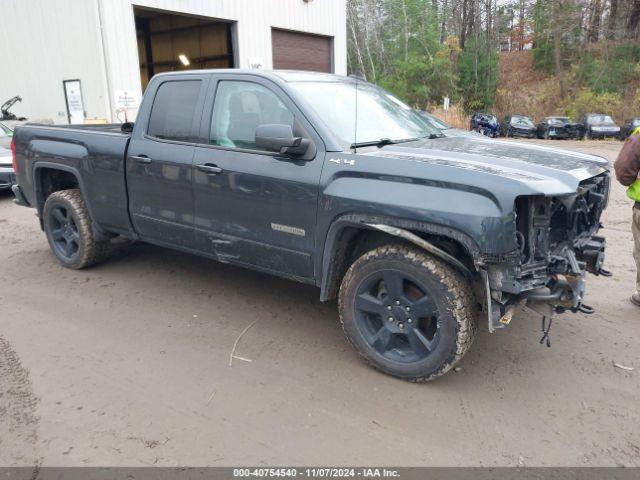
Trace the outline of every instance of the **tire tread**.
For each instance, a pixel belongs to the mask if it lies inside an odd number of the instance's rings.
[[[379,259],[408,261],[431,272],[446,286],[453,298],[454,307],[452,313],[457,322],[456,348],[450,357],[442,363],[438,369],[428,375],[404,379],[413,382],[427,382],[441,376],[454,368],[471,347],[477,333],[477,316],[475,308],[475,298],[471,286],[461,273],[448,265],[441,260],[415,247],[401,244],[381,246],[364,254],[353,263],[343,278],[338,299],[341,326],[349,342],[360,356],[368,363],[375,368],[386,373],[370,360],[367,356],[350,338],[345,328],[344,313],[346,302],[345,293],[359,266],[370,261]]]
[[[73,212],[76,225],[80,239],[84,247],[82,256],[71,264],[62,263],[64,266],[74,269],[81,269],[86,268],[101,262],[108,256],[110,241],[97,241],[93,238],[92,223],[88,210],[79,189],[69,189],[54,192],[48,197],[45,203],[44,209],[45,215],[48,209],[47,206],[56,201],[62,201],[67,203]]]

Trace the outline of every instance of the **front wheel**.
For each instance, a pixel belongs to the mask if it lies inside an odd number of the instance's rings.
[[[43,220],[45,232],[52,251],[62,265],[72,269],[81,269],[97,263],[106,257],[109,245],[109,241],[95,241],[91,227],[91,220],[86,206],[79,189],[71,189],[53,192],[46,200],[43,211]]]
[[[471,287],[467,281],[460,273],[441,261],[416,248],[402,245],[387,245],[372,250],[355,261],[346,273],[341,285],[339,299],[340,318],[346,336],[357,352],[373,366],[385,373],[411,381],[429,381],[442,375],[455,366],[469,349],[474,339],[477,328],[475,302]]]

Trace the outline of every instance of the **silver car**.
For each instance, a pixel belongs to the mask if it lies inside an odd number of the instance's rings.
[[[0,146],[6,149],[10,149],[10,144],[13,134],[13,130],[9,126],[2,122],[0,122]]]
[[[15,177],[13,168],[12,163],[12,154],[10,150],[0,146],[0,191],[3,191],[11,188],[11,187],[15,182]]]

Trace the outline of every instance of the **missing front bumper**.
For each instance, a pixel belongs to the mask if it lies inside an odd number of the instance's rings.
[[[586,292],[585,279],[587,272],[597,275],[611,275],[603,268],[606,239],[598,236],[592,236],[582,242],[573,249],[566,246],[551,255],[551,260],[546,269],[546,282],[534,288],[518,292],[505,292],[502,287],[522,284],[509,279],[505,269],[499,267],[481,271],[485,286],[488,324],[489,331],[492,332],[509,324],[515,311],[524,305],[546,317],[569,310],[588,314],[593,313],[593,309],[583,303]],[[498,286],[491,280],[499,280]]]

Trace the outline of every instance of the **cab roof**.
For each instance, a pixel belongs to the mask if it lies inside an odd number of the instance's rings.
[[[239,75],[248,74],[273,79],[274,77],[282,81],[289,82],[352,82],[356,80],[355,78],[346,76],[319,72],[290,70],[273,70],[251,69],[201,69],[197,70],[184,70],[160,73],[155,76],[167,76],[191,74],[201,74],[205,73],[216,74],[232,74]]]

